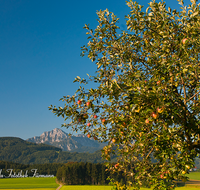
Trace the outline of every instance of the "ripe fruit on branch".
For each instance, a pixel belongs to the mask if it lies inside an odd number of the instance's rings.
[[[114,139],[112,139],[112,142],[115,143],[117,141]]]
[[[163,111],[163,108],[157,108],[157,112],[160,113],[164,112]]]
[[[92,136],[89,134],[87,134],[87,137],[90,138]]]
[[[91,123],[87,123],[87,126],[90,127],[91,125]]]
[[[92,116],[96,119],[97,117],[97,115]]]
[[[161,80],[157,81],[157,85],[160,85],[161,81],[159,81]]]
[[[186,43],[188,39],[187,38],[183,38],[185,39],[182,39],[182,43],[185,44]]]
[[[125,106],[125,110],[126,108],[128,111],[129,107],[130,106]]]
[[[78,100],[77,103],[79,105],[83,102],[80,100]]]
[[[91,105],[91,102],[87,102],[86,105],[88,107],[92,106]]]
[[[158,116],[154,111],[152,114],[152,116],[155,120]]]
[[[160,175],[161,179],[166,179],[167,177],[163,174]]]
[[[119,167],[119,163],[118,163],[113,166],[117,169]]]
[[[186,168],[189,169],[190,169],[190,166],[189,165],[185,165]]]
[[[147,124],[149,124],[149,119],[146,119],[145,122]]]
[[[126,127],[126,123],[124,121],[122,125],[122,126]]]
[[[182,171],[183,176],[185,173],[186,175],[186,171]]]
[[[107,120],[103,119],[101,121],[104,125],[106,121]]]

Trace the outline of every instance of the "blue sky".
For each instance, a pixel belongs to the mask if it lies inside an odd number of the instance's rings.
[[[79,85],[73,83],[74,78],[78,76],[86,78],[86,73],[94,74],[96,68],[95,64],[89,61],[86,57],[82,58],[80,55],[81,51],[81,46],[86,45],[88,41],[83,26],[89,23],[91,28],[95,28],[97,24],[97,18],[96,11],[101,9],[103,10],[107,8],[116,14],[120,19],[120,25],[121,29],[125,29],[125,25],[124,16],[130,12],[124,0],[105,0],[97,1],[91,0],[83,1],[79,0],[75,1],[61,0],[1,0],[0,3],[0,100],[0,128],[1,130],[0,137],[9,136],[19,137],[23,139],[41,135],[44,131],[48,131],[61,126],[63,119],[55,116],[48,110],[48,106],[53,105],[63,105],[58,100],[65,95],[72,95]],[[179,8],[178,2],[173,0],[168,0],[166,5],[175,8]],[[140,0],[139,4],[147,6],[150,1],[144,0]],[[189,0],[184,3],[189,4]],[[69,132],[63,128],[64,131]]]

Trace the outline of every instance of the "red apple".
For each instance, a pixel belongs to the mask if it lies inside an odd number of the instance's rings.
[[[91,125],[91,123],[87,123],[87,126],[90,127]]]
[[[157,81],[157,85],[160,85],[161,81],[159,81],[161,80]]]
[[[123,124],[124,128],[126,125],[126,123],[124,121]]]
[[[96,119],[97,117],[97,115],[92,116]]]
[[[115,143],[117,141],[114,139],[112,139],[112,142]]]
[[[78,100],[77,103],[79,105],[83,102],[80,100]]]
[[[104,124],[106,120],[104,119],[101,120],[103,124]]]
[[[183,38],[185,39],[182,39],[182,43],[185,44],[186,43],[188,39],[187,38]]]
[[[149,124],[149,119],[146,119],[145,122],[147,124]]]
[[[90,138],[92,136],[89,134],[87,134],[87,137]]]
[[[88,108],[91,104],[91,102],[87,102],[86,105]]]
[[[152,114],[152,116],[155,120],[158,116],[154,111]]]

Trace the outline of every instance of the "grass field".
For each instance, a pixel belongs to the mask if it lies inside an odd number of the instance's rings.
[[[30,190],[56,190],[56,188],[34,188],[28,189],[30,188],[25,188],[25,189]],[[17,189],[0,189],[3,190],[15,190]],[[18,190],[22,190],[22,188],[18,189]],[[23,190],[24,190],[24,189],[23,189]]]
[[[56,178],[2,178],[4,179],[0,179],[0,189],[30,189],[28,190],[42,188],[44,190],[54,190],[59,186],[56,182]]]
[[[25,189],[32,190],[56,190],[56,188],[60,185],[56,184],[56,178],[5,178],[4,179],[0,179],[0,189],[2,190],[6,189],[5,190]],[[110,190],[113,188],[110,186],[105,186],[81,185],[66,185],[68,186],[64,186],[59,190]],[[199,188],[200,190],[200,182],[197,186],[195,183],[197,183],[198,182],[194,181],[194,184],[188,186],[188,185],[185,187],[177,187],[176,190],[196,190]],[[192,180],[200,180],[200,172],[192,172],[189,174],[186,175]],[[141,190],[149,190],[151,189],[145,188],[141,188]]]
[[[187,174],[188,177],[193,180],[200,180],[200,172],[189,172],[191,173]]]
[[[64,186],[59,190],[110,190],[113,188],[109,186],[94,186],[82,185],[84,186],[74,185],[75,186],[71,185],[73,186],[67,185],[69,186]],[[192,187],[177,187],[176,190],[198,190],[198,188]],[[146,188],[141,188],[141,190],[150,190],[152,189]]]
[[[68,186],[64,186],[59,190],[110,190],[113,188],[110,186],[94,186],[90,185],[92,186],[85,185],[81,186],[77,185],[66,185]],[[177,187],[176,190],[195,190],[200,189],[200,184],[195,184],[196,183],[192,184],[186,184],[186,186],[184,187]],[[189,174],[186,175],[192,180],[200,180],[200,172],[192,172]],[[145,188],[141,188],[141,190],[149,190],[151,189]]]

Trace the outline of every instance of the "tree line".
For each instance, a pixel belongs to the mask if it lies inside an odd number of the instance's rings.
[[[103,185],[108,184],[110,183],[110,179],[113,179],[118,181],[123,184],[125,184],[126,180],[124,176],[122,171],[118,172],[112,173],[108,170],[105,164],[101,163],[93,163],[85,162],[87,163],[81,162],[68,162],[68,163],[59,168],[58,169],[56,176],[58,181],[64,184],[69,185]],[[114,167],[114,162],[113,165]]]

